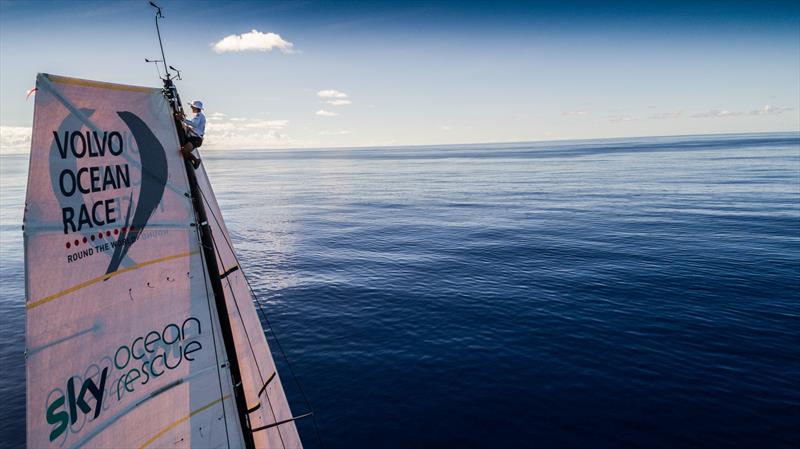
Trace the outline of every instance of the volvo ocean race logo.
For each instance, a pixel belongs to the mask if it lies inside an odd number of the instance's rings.
[[[129,129],[138,148],[139,164],[132,158],[122,131],[80,131],[85,120],[96,111],[89,109],[79,109],[81,117],[71,112],[53,134],[50,156],[51,182],[60,202],[63,233],[68,237],[65,245],[67,249],[75,248],[67,256],[68,263],[90,256],[98,252],[113,252],[106,273],[111,273],[117,270],[133,244],[137,241],[162,199],[168,175],[167,159],[164,148],[152,131],[143,120],[131,112],[121,111],[116,113]],[[136,169],[140,164],[141,174],[138,198],[133,206],[133,193],[121,192],[116,197],[99,199],[88,204],[84,202],[84,195],[90,195],[100,192],[111,192],[131,189],[131,162]],[[110,156],[123,159],[128,162],[107,165]],[[127,208],[123,212],[122,199],[127,199]],[[91,161],[79,167],[78,161]]]

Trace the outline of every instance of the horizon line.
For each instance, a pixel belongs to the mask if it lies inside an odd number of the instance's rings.
[[[686,134],[666,135],[641,135],[594,138],[562,139],[564,138],[533,140],[499,141],[489,141],[439,144],[416,144],[345,146],[311,147],[257,148],[207,148],[202,151],[213,153],[231,151],[266,152],[324,150],[355,150],[378,149],[396,149],[432,147],[474,146],[481,145],[502,145],[576,142],[609,141],[633,139],[684,138],[748,136],[786,134],[796,134],[796,138],[800,141],[800,128],[794,130],[782,131],[769,131],[729,133]],[[0,156],[29,155],[30,149],[6,151],[0,146]]]

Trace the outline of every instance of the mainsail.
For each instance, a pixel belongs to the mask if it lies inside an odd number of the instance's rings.
[[[127,447],[246,447],[297,448],[301,444],[287,400],[243,274],[204,169],[195,172],[183,162],[172,109],[162,89],[106,83],[42,74],[38,75],[24,225],[27,310],[27,441],[30,448]]]

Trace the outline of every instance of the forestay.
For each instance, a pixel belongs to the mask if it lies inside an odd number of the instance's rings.
[[[24,224],[27,310],[27,441],[29,447],[241,447],[244,443],[233,395],[230,371],[213,297],[210,276],[200,247],[185,166],[178,152],[179,146],[172,113],[160,89],[103,83],[43,74],[38,76]],[[277,375],[269,384],[264,376],[274,373],[274,365],[241,272],[225,278],[231,319],[248,402],[261,405],[252,418],[254,428],[292,417]],[[292,421],[256,432],[258,447],[300,447]],[[221,224],[221,217],[203,172],[203,190]],[[229,266],[235,258],[232,251],[221,253],[222,266]],[[214,231],[227,238],[224,227]]]

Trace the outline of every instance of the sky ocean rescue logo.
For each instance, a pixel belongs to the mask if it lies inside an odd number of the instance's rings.
[[[63,436],[64,440],[60,444],[65,444],[68,433],[79,433],[87,422],[97,420],[103,411],[122,401],[126,395],[133,394],[158,378],[181,366],[183,362],[190,363],[196,361],[197,353],[204,348],[201,342],[202,328],[200,320],[194,317],[189,317],[180,324],[170,323],[161,330],[152,330],[133,339],[130,344],[123,344],[116,349],[113,354],[102,358],[98,363],[89,365],[82,376],[74,374],[65,381],[66,392],[60,388],[53,389],[47,397],[44,418],[51,427],[49,438],[51,442]]]

